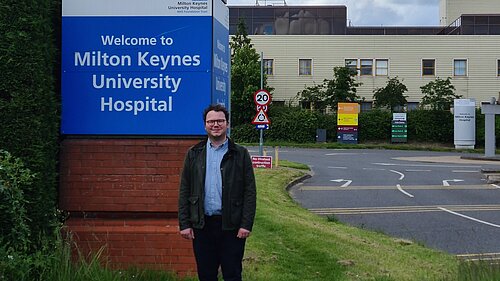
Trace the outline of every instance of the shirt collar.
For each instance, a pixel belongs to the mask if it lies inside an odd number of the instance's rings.
[[[207,145],[208,148],[215,149],[215,150],[218,149],[226,147],[228,147],[228,138],[226,138],[226,139],[220,146],[216,147],[213,145],[210,139],[211,138],[208,138]]]

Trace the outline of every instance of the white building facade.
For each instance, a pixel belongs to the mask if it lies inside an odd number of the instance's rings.
[[[488,100],[493,96],[498,98],[500,90],[500,1],[496,0],[471,1],[471,3],[486,2],[491,4],[489,14],[471,14],[468,9],[476,6],[464,0],[442,0],[441,6],[446,8],[445,14],[441,9],[441,16],[448,18],[458,13],[458,18],[451,21],[456,24],[437,27],[349,27],[346,23],[347,8],[343,6],[295,7],[230,7],[230,20],[234,33],[235,23],[239,17],[245,19],[253,45],[258,53],[263,52],[266,71],[269,85],[274,88],[273,102],[286,104],[296,102],[293,98],[306,87],[322,84],[323,80],[333,78],[333,67],[346,65],[357,69],[357,81],[363,83],[358,89],[358,95],[367,101],[362,105],[362,109],[370,109],[374,90],[385,86],[389,78],[397,77],[408,87],[407,98],[410,107],[416,107],[423,96],[419,88],[439,77],[443,79],[450,77],[457,93],[465,98],[474,98],[478,102]]]

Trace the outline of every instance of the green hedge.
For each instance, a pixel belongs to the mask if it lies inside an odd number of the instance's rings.
[[[20,158],[29,170],[37,175],[30,185],[23,186],[30,231],[34,240],[53,232],[55,216],[57,193],[57,156],[59,112],[58,100],[56,92],[58,82],[55,77],[59,77],[57,65],[57,43],[54,27],[59,25],[58,1],[46,0],[31,1],[21,0],[3,0],[0,9],[0,121],[0,149],[8,151],[14,156]]]
[[[327,129],[327,142],[336,142],[336,115],[326,115],[295,107],[282,107],[273,109],[270,113],[271,128],[265,131],[265,141],[279,141],[305,143],[316,142],[316,129]],[[414,110],[407,113],[408,127],[408,142],[423,142],[432,143],[453,144],[454,138],[454,121],[453,116],[449,111],[433,110]],[[359,113],[358,143],[372,142],[390,142],[392,113],[388,111],[374,109],[370,111]],[[239,142],[249,142],[254,143],[259,141],[259,134],[254,125],[246,124],[232,129],[232,137]],[[479,108],[476,113],[476,146],[484,146],[484,117]],[[500,116],[496,117],[497,144],[500,140]]]

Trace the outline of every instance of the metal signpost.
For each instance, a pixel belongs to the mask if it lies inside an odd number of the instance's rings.
[[[271,96],[269,92],[263,89],[260,89],[254,93],[254,102],[256,105],[256,109],[257,113],[252,122],[252,124],[256,125],[256,129],[260,130],[259,153],[262,157],[263,153],[263,130],[269,128],[270,121],[267,115],[268,106],[271,101]]]

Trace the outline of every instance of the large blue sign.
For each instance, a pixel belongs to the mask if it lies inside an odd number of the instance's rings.
[[[228,99],[216,98],[214,90],[229,91],[213,84],[224,79],[214,77],[215,70],[221,70],[224,78],[223,66],[219,68],[214,65],[213,41],[212,18],[212,1],[205,0],[177,1],[153,0],[146,5],[138,0],[63,0],[62,67],[62,134],[144,135],[203,135],[202,110],[211,103],[216,102],[227,104]],[[227,30],[224,38],[228,39]]]
[[[229,32],[229,12],[227,7],[220,1],[216,1],[214,4],[213,39],[212,38],[213,45],[213,64],[212,99],[213,103],[225,104],[228,105],[230,101],[230,61],[229,38],[228,34]]]

